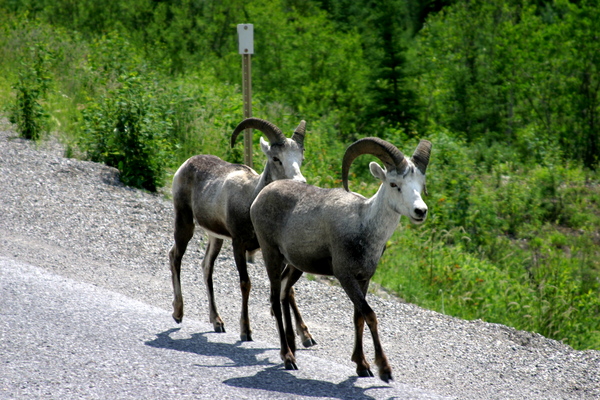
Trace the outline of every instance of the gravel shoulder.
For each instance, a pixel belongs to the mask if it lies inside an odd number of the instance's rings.
[[[167,254],[172,244],[172,205],[166,197],[126,187],[119,182],[117,170],[100,164],[64,158],[61,146],[52,140],[36,144],[19,138],[5,119],[0,121],[0,255],[42,267],[56,274],[107,289],[171,312],[172,290]],[[382,343],[392,365],[395,382],[459,399],[600,399],[600,351],[576,351],[568,346],[540,335],[480,321],[466,321],[423,309],[380,292],[369,295],[368,300],[378,316]],[[298,351],[355,369],[350,357],[353,343],[352,306],[344,292],[326,280],[309,280],[303,277],[296,286],[298,304],[318,346]],[[207,300],[200,267],[205,242],[203,232],[198,229],[183,259],[182,286],[186,317],[208,322]],[[225,321],[228,333],[239,331],[240,296],[238,278],[228,241],[217,260],[214,281],[218,308]],[[261,258],[257,256],[257,262],[249,267],[253,286],[250,301],[250,313],[254,339],[278,344],[274,319],[270,315],[268,300],[268,281]],[[366,335],[365,348],[368,359],[373,360],[372,342]],[[176,327],[174,322],[164,330]]]

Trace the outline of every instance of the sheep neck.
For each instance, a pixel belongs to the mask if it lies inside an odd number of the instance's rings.
[[[401,214],[391,207],[386,199],[386,191],[383,184],[381,185],[375,195],[365,201],[366,212],[365,213],[365,225],[371,227],[370,231],[379,239],[386,242],[391,236],[400,222]]]
[[[258,177],[253,195],[252,201],[257,197],[260,192],[265,187],[274,180],[272,176],[272,175],[269,164],[267,163],[263,171]]]

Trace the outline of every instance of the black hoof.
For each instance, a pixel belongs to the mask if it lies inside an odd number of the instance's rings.
[[[240,337],[241,341],[253,341],[253,338],[252,340],[251,334],[241,334]]]
[[[305,348],[311,347],[317,344],[315,340],[311,338],[305,339],[302,343]]]
[[[182,318],[176,318],[174,315],[173,317],[174,321],[178,324],[180,324],[182,322]]]
[[[286,362],[285,365],[285,369],[288,370],[298,370],[298,369],[297,365],[293,362]]]
[[[370,369],[364,369],[366,370],[361,370],[357,371],[358,376],[361,377],[374,377],[374,375]]]
[[[226,331],[224,326],[215,326],[214,330],[215,330],[216,333],[225,333]]]
[[[387,383],[389,383],[389,381],[393,381],[393,379],[391,373],[385,373],[380,375],[380,379]]]

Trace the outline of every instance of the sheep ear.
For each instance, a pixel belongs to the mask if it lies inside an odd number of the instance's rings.
[[[386,177],[386,172],[379,164],[375,162],[371,162],[369,165],[370,171],[374,177],[382,181],[385,181]]]
[[[260,137],[260,145],[263,152],[263,154],[264,152],[266,155],[270,148],[269,143],[262,137]]]

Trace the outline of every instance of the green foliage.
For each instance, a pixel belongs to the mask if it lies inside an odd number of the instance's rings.
[[[48,73],[48,62],[52,58],[52,54],[46,50],[42,44],[38,44],[30,48],[30,52],[29,59],[21,61],[21,68],[18,74],[19,78],[17,83],[12,87],[16,92],[16,102],[13,106],[8,119],[13,123],[17,125],[17,129],[22,136],[27,139],[35,140],[39,139],[41,135],[49,129],[49,114],[42,104],[46,97],[49,87],[51,79]]]
[[[428,21],[413,51],[417,90],[421,98],[427,101],[427,117],[472,141],[485,140],[487,144],[496,141],[511,145],[519,141],[519,132],[533,132],[542,142],[559,143],[565,155],[575,160],[582,160],[585,166],[594,168],[597,163],[598,145],[597,123],[600,110],[600,87],[597,73],[600,60],[595,30],[590,27],[600,24],[600,12],[595,2],[580,2],[578,6],[565,0],[547,1],[541,9],[531,2],[513,2],[502,0],[459,2]]]
[[[120,178],[125,184],[153,191],[164,185],[164,174],[171,157],[170,135],[172,130],[172,122],[167,101],[155,95],[156,89],[135,75],[131,74],[122,76],[117,79],[119,86],[98,101],[91,101],[83,111],[83,126],[85,134],[82,141],[82,147],[92,161],[101,162],[119,169],[121,173]]]
[[[243,156],[241,139],[232,150],[230,146],[230,137],[235,127],[243,118],[243,114],[240,90],[234,85],[223,83],[211,77],[191,76],[182,77],[169,83],[168,89],[172,97],[172,103],[174,130],[174,137],[178,147],[175,166],[178,166],[191,156],[200,153],[207,153],[216,155],[230,162],[242,162]],[[255,146],[254,159],[260,161],[258,146]],[[258,140],[258,135],[253,139]]]
[[[365,1],[333,0],[321,2],[323,7],[328,11],[339,29],[356,37],[363,53],[362,61],[369,68],[365,75],[365,102],[359,111],[360,125],[366,130],[379,129],[386,125],[414,135],[415,126],[419,118],[419,102],[410,86],[406,69],[406,50],[409,45],[413,31],[419,23],[416,14],[417,2],[396,1],[392,0],[375,2]],[[356,138],[356,134],[350,138]]]
[[[272,2],[264,1],[256,1],[247,7],[249,19],[255,24],[256,55],[253,67],[255,77],[253,84],[257,91],[264,93],[264,99],[269,102],[276,101],[294,109],[306,119],[313,121],[323,116],[335,123],[341,135],[353,135],[360,125],[360,117],[371,98],[366,91],[367,83],[367,70],[363,60],[359,37],[352,33],[337,32],[325,13],[315,8],[308,7],[288,9],[282,5],[272,6]]]
[[[305,142],[305,160],[302,167],[303,174],[306,178],[309,184],[325,187],[341,187],[341,156],[345,150],[346,146],[341,142],[336,139],[336,133],[332,123],[326,119],[307,122],[307,132]]]
[[[494,164],[490,174],[474,173],[475,164],[466,161],[470,157],[460,151],[465,149],[440,133],[431,140],[439,145],[428,171],[430,219],[424,226],[415,227],[408,225],[398,230],[391,239],[375,278],[377,282],[394,290],[408,301],[466,319],[479,318],[538,332],[548,337],[562,340],[576,348],[599,348],[600,274],[598,231],[600,216],[596,203],[600,187],[597,175],[578,168],[566,168],[558,166],[540,166],[524,169],[507,162]]]

